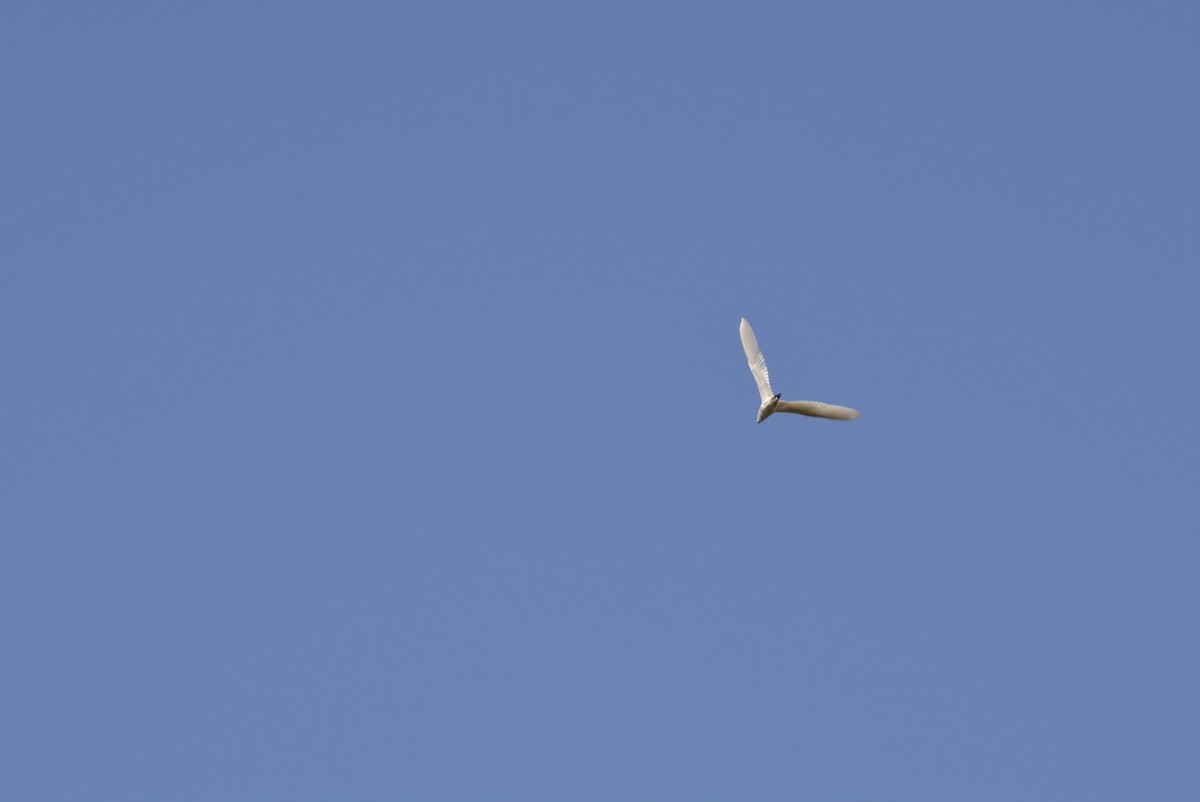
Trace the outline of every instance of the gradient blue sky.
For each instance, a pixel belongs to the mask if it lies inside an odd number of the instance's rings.
[[[1200,796],[1200,377],[1200,189],[1200,6],[1194,3],[16,3],[0,11],[5,144],[0,322],[4,408],[0,798],[19,800],[1193,800]],[[736,333],[743,314],[754,323],[780,392],[860,407],[853,424],[779,415],[756,427],[757,394]]]

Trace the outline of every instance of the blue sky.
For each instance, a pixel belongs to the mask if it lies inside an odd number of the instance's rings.
[[[1199,323],[1200,13],[1193,3],[641,3],[149,4],[8,4],[0,14],[5,136],[0,322],[4,411],[0,797],[27,800],[1183,800],[1200,796],[1200,543]],[[779,415],[756,427],[757,394],[736,333],[742,315],[753,322],[781,393],[861,408],[852,424]]]

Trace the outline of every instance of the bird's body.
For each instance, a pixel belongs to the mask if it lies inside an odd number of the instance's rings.
[[[775,412],[789,412],[808,416],[842,420],[852,420],[859,417],[860,413],[852,408],[813,401],[782,401],[780,395],[772,390],[765,360],[752,328],[746,319],[742,318],[740,326],[740,335],[749,366],[759,390],[761,403],[756,421],[760,423]]]
[[[780,394],[775,394],[774,396],[763,401],[759,409],[756,422],[760,423],[775,412],[780,401]]]

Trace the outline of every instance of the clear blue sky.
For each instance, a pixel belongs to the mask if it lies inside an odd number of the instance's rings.
[[[1193,3],[16,3],[0,11],[4,127],[0,349],[4,374],[0,590],[0,798],[17,800],[1193,800],[1200,797],[1200,377],[1200,101],[1200,7]],[[736,331],[743,314],[754,323],[780,392],[861,408],[852,424],[779,415],[756,427],[757,394]]]

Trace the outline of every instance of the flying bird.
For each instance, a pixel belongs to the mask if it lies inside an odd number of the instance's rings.
[[[841,420],[852,420],[860,417],[860,412],[852,408],[813,401],[791,401],[781,400],[780,395],[772,390],[766,363],[753,330],[746,319],[742,318],[740,326],[741,339],[750,368],[760,392],[761,402],[757,417],[758,424],[775,412],[789,412],[810,416]]]

